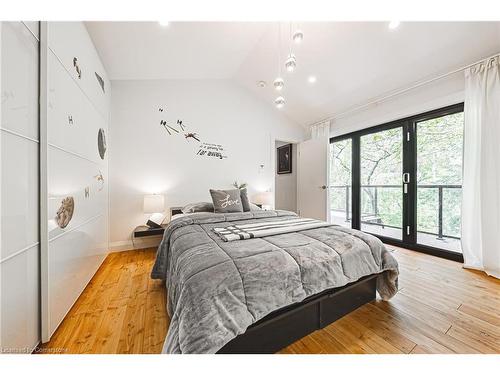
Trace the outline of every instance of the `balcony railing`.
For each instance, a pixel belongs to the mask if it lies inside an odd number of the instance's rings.
[[[373,205],[373,212],[361,212],[361,223],[392,228],[402,228],[400,227],[383,223],[379,215],[378,204],[379,189],[393,189],[398,188],[402,190],[402,185],[361,185],[361,188],[366,189],[373,189]],[[433,185],[417,185],[417,189],[437,189],[438,193],[438,232],[425,231],[419,230],[420,233],[424,233],[432,235],[436,235],[438,239],[451,238],[456,239],[460,239],[460,237],[449,234],[443,234],[443,193],[445,189],[461,189],[463,185],[441,185],[435,184]],[[341,194],[345,194],[345,208],[331,208],[331,211],[344,212],[346,221],[351,221],[350,204],[350,185],[329,185],[330,190],[335,189],[341,189],[345,191]]]

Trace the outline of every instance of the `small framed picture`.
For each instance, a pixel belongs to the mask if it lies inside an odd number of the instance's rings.
[[[287,174],[292,173],[292,144],[288,144],[277,148],[277,174]]]

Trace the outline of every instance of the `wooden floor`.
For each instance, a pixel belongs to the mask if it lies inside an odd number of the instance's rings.
[[[377,300],[360,308],[325,328],[315,332],[284,349],[279,353],[500,353],[500,281],[479,272],[462,269],[461,264],[403,249],[391,248],[400,265],[399,293],[388,302]],[[149,273],[154,261],[155,251],[150,249],[110,254],[60,326],[49,343],[42,347],[69,353],[157,353],[161,352],[169,321],[166,311],[166,291],[161,281],[150,280]]]

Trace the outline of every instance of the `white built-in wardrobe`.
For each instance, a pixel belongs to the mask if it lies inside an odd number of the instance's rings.
[[[3,352],[30,352],[40,341],[47,342],[107,255],[108,248],[108,159],[109,151],[108,126],[111,87],[103,66],[83,23],[79,22],[0,22],[1,157],[0,162],[1,183],[0,280],[0,346]]]

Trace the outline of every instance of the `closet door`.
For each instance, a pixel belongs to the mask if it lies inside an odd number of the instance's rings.
[[[40,249],[39,236],[39,117],[38,105],[39,83],[39,55],[38,22],[0,22],[0,73],[1,113],[0,147],[1,194],[0,203],[1,218],[0,269],[0,347],[5,352],[20,353],[28,353],[39,343],[39,317],[40,309],[39,284]]]
[[[42,342],[48,341],[89,282],[107,255],[108,247],[108,158],[107,140],[110,85],[97,54],[83,22],[48,22],[41,36],[47,38],[47,49],[42,51],[47,68],[46,85],[46,114],[42,119],[42,129],[47,141],[42,143],[42,156],[45,163],[42,174],[46,179],[41,186],[46,190],[43,202],[45,206],[42,211]]]

